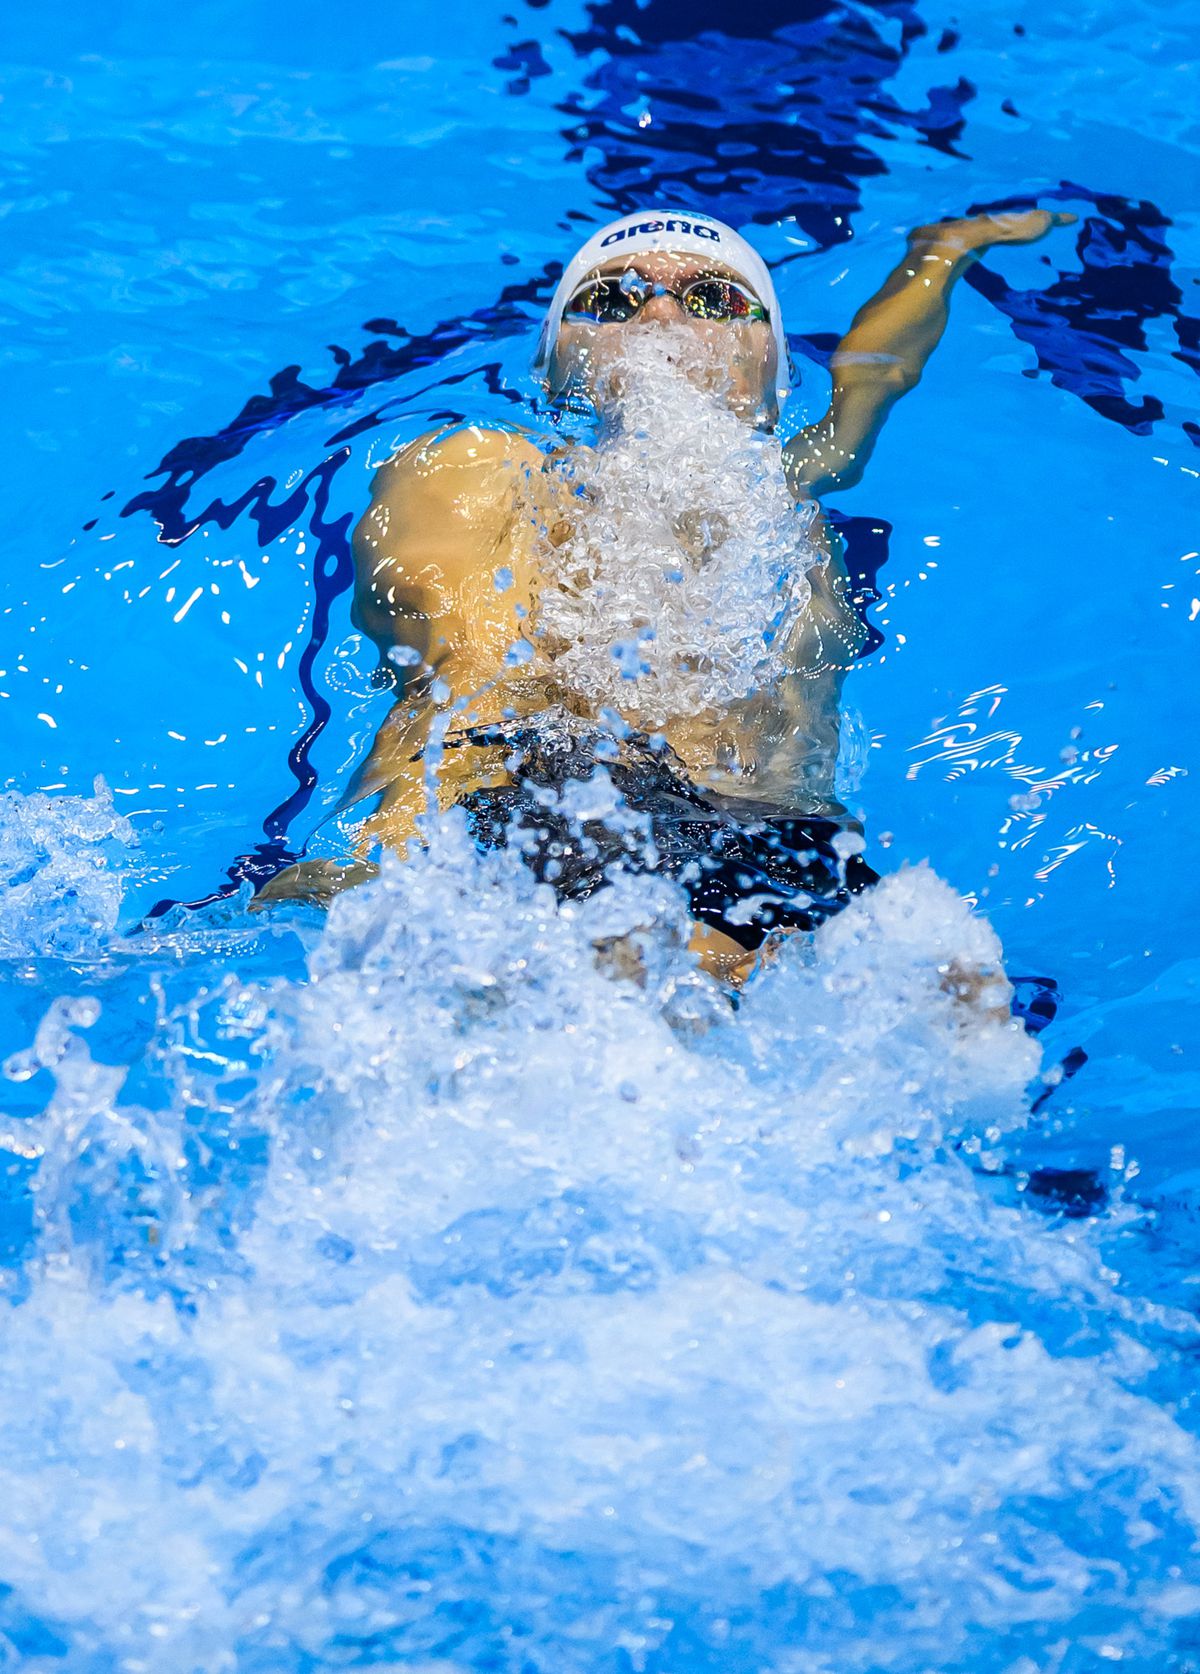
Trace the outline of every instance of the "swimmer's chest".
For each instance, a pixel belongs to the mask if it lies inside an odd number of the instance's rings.
[[[521,570],[527,578],[531,630],[537,631],[538,602],[548,588],[563,586],[562,555],[568,552],[590,510],[585,468],[588,450],[580,449],[583,458],[567,478],[559,468],[564,454],[548,455],[541,472],[531,474],[509,534],[521,551]],[[815,663],[838,659],[847,648],[852,662],[865,634],[849,601],[849,586],[840,544],[819,508],[816,517],[806,527],[804,540],[816,548],[820,558],[806,573],[812,596],[788,647],[787,664],[816,672]],[[729,534],[723,514],[698,508],[675,530],[682,558],[703,562],[705,541]]]
[[[547,455],[540,470],[522,470],[514,490],[488,509],[482,549],[488,558],[463,604],[465,641],[455,633],[447,647],[469,652],[473,660],[500,664],[500,679],[552,676],[556,647],[543,632],[539,607],[548,590],[568,585],[571,547],[590,517],[587,470],[590,448]],[[850,665],[861,643],[862,629],[848,601],[849,591],[838,545],[820,514],[808,528],[806,538],[816,544],[823,557],[806,574],[812,595],[791,636],[781,666],[821,686],[825,671]],[[697,516],[698,525],[720,527],[720,518]],[[815,689],[809,694],[819,710],[825,708],[824,695]]]

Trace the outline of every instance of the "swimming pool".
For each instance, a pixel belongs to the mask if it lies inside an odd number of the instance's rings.
[[[1200,1664],[1195,1366],[1197,903],[1186,836],[1195,828],[1198,279],[1190,4],[1045,6],[1027,14],[925,1],[725,10],[630,0],[426,8],[404,17],[203,2],[187,10],[9,17],[3,26],[5,579],[0,656],[6,794],[0,802],[5,1318],[0,1385],[0,1639],[6,1667],[100,1671],[403,1669],[844,1671],[1186,1669]],[[450,820],[422,860],[343,900],[330,922],[247,916],[243,896],[331,810],[389,701],[349,620],[347,531],[365,502],[371,464],[442,417],[528,418],[533,325],[580,223],[679,194],[746,229],[773,265],[802,378],[790,414],[814,416],[822,359],[918,221],[1031,195],[1082,217],[1054,242],[991,256],[956,293],[951,328],[920,389],[895,413],[866,481],[837,504],[863,567],[878,571],[880,645],[850,678],[844,777],[890,891],[764,976],[731,1018],[677,952],[678,899],[643,879],[563,915],[509,856],[480,857]],[[991,924],[1026,1002],[1056,1013],[1040,1035],[961,1029],[935,977],[938,959],[987,949]],[[663,927],[644,990],[605,980],[589,941],[653,910]]]

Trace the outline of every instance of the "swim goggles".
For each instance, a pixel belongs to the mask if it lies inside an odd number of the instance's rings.
[[[564,317],[602,323],[623,323],[633,318],[651,297],[669,295],[676,299],[684,310],[697,319],[708,321],[766,320],[768,316],[764,304],[749,288],[732,279],[716,277],[698,278],[679,290],[647,279],[632,270],[619,276],[586,279],[571,296],[563,309]]]

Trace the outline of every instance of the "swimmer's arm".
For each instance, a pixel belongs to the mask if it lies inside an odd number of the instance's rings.
[[[337,893],[374,878],[379,868],[369,856],[379,842],[405,856],[409,842],[418,834],[418,819],[428,803],[420,754],[427,741],[437,710],[429,696],[398,702],[379,728],[370,753],[339,806],[339,813],[372,796],[381,795],[380,809],[360,826],[351,859],[321,857],[302,860],[276,874],[259,890],[251,904],[252,911],[260,911],[281,902],[305,902],[327,907]]]
[[[348,791],[343,808],[381,793],[381,805],[362,828],[359,855],[378,842],[404,853],[429,799],[427,745],[439,715],[443,730],[499,719],[503,705],[496,679],[531,610],[535,583],[525,522],[532,516],[542,465],[541,451],[518,433],[467,427],[420,437],[377,471],[369,508],[354,531],[355,593],[351,617],[385,654],[403,648],[404,692],[380,727],[370,753]],[[448,749],[438,771],[443,801],[453,801],[461,778],[471,764],[471,751]]]
[[[415,689],[399,699],[379,728],[371,750],[341,806],[346,809],[378,795],[379,807],[360,825],[355,845],[356,855],[364,860],[379,843],[403,856],[419,831],[418,819],[427,812],[432,793],[441,807],[453,806],[462,792],[482,782],[477,750],[441,742],[468,727],[501,721],[511,700],[508,688],[498,685],[493,671],[457,658],[454,665],[455,683],[423,677]]]
[[[859,310],[831,360],[833,389],[830,407],[820,421],[800,431],[783,449],[788,482],[797,497],[817,497],[858,483],[893,404],[918,384],[925,365],[944,332],[948,318],[949,295],[955,283],[984,250],[998,243],[1033,243],[1054,227],[1075,221],[1074,214],[1035,210],[1011,214],[985,215],[919,227],[910,234],[907,253],[879,291]]]
[[[416,691],[398,701],[380,727],[368,756],[338,808],[341,813],[375,796],[380,805],[358,826],[351,859],[305,859],[275,875],[258,893],[250,906],[257,911],[282,901],[304,901],[326,906],[339,891],[373,879],[379,869],[373,857],[380,845],[405,857],[413,840],[420,838],[420,821],[434,798],[442,808],[456,801],[466,774],[473,766],[470,750],[441,746],[430,759],[429,744],[454,726],[499,718],[485,688],[482,698],[457,698],[449,688],[435,700],[427,676]],[[482,671],[461,670],[459,675],[470,684],[473,678],[483,683]]]

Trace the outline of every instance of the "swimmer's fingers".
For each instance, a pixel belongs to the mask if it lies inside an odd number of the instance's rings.
[[[1070,212],[1035,209],[1027,211],[1003,213],[983,218],[993,223],[998,230],[993,242],[1022,244],[1038,241],[1055,227],[1068,225],[1077,221],[1078,217]]]

